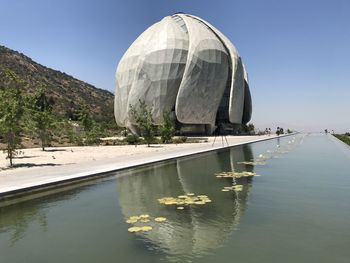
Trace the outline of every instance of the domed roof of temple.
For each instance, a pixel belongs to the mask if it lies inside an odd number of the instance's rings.
[[[248,82],[248,74],[236,49],[228,38],[212,25],[200,18],[189,14],[178,13],[164,18],[150,27],[139,36],[129,48],[120,61],[116,73],[115,110],[115,117],[118,125],[129,128],[133,132],[137,133],[136,123],[133,119],[131,109],[138,106],[141,100],[151,109],[154,125],[162,124],[164,113],[170,112],[178,125],[184,127],[184,130],[210,134],[221,124],[227,126],[246,123],[251,119],[252,107],[251,97]]]

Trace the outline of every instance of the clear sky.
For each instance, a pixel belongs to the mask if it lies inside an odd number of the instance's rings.
[[[179,11],[196,15],[208,21],[225,34],[236,46],[248,70],[253,102],[253,123],[260,128],[270,127],[274,129],[278,125],[288,128],[316,131],[326,128],[341,132],[350,129],[350,0],[344,0],[124,0],[0,0],[0,44],[23,53],[44,65],[64,72],[101,88],[114,91],[116,67],[122,55],[131,44],[145,29],[166,16]]]

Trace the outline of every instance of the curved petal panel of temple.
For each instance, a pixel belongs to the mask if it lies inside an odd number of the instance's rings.
[[[250,121],[252,113],[252,102],[248,82],[248,74],[240,56],[234,46],[227,37],[209,23],[198,17],[187,14],[179,13],[164,18],[150,27],[138,37],[126,52],[120,61],[116,73],[116,80],[115,103],[114,108],[116,121],[119,126],[126,127],[135,133],[137,132],[137,125],[132,116],[132,107],[138,108],[140,101],[145,103],[151,111],[153,120],[155,125],[160,125],[163,121],[164,114],[170,114],[176,122],[177,126],[182,133],[211,134],[218,126],[222,129],[231,130],[239,124],[245,124]]]

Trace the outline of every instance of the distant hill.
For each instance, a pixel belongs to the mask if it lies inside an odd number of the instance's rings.
[[[97,88],[91,85],[59,71],[51,69],[37,63],[23,54],[0,45],[0,87],[4,84],[1,73],[6,69],[12,70],[22,80],[29,84],[27,92],[33,92],[38,86],[43,85],[47,87],[48,95],[54,98],[55,102],[54,107],[54,112],[69,119],[69,118],[73,119],[77,116],[75,114],[80,102],[81,103],[85,103],[88,107],[93,117],[97,121],[105,121],[109,122],[114,121],[113,108],[114,96],[111,92]]]

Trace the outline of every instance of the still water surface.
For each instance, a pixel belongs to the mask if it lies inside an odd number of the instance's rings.
[[[235,147],[230,149],[112,174],[103,180],[93,181],[55,192],[49,191],[38,196],[30,196],[29,200],[17,200],[12,204],[0,202],[0,263],[30,262],[37,263],[44,262],[203,262],[316,262],[350,262],[350,150],[330,136],[322,135],[299,135],[290,137]],[[159,204],[157,199],[167,196],[177,196],[189,192],[208,195],[213,203],[179,210]],[[126,230],[131,226],[124,221],[129,217],[140,214],[166,217],[167,221],[163,223],[151,222],[152,231],[145,233],[130,233]],[[232,185],[232,178],[217,179],[214,174],[218,172],[233,171],[253,171],[261,175],[250,180],[240,179],[239,183],[244,185],[242,192],[221,192],[222,187]],[[261,154],[271,156],[266,165],[254,166],[236,163],[256,158]]]

